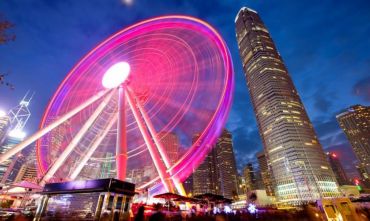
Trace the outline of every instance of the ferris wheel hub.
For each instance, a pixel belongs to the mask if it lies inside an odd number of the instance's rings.
[[[102,84],[105,88],[109,89],[118,87],[119,86],[123,83],[125,82],[129,75],[130,71],[130,65],[126,62],[118,62],[109,68],[104,75],[102,80]]]

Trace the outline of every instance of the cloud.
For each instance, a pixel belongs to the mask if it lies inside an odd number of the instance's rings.
[[[353,87],[353,94],[359,97],[365,101],[370,102],[370,77],[366,77],[362,79],[361,79],[355,83],[355,84]]]

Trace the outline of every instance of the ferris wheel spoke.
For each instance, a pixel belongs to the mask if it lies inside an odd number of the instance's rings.
[[[107,135],[110,130],[114,124],[117,120],[118,117],[115,113],[112,119],[111,119],[102,133],[98,135],[93,144],[89,147],[87,152],[86,152],[76,168],[74,169],[72,173],[69,177],[70,180],[74,180],[80,173],[85,165],[92,156],[101,143]]]
[[[40,183],[42,185],[54,176],[55,172],[57,171],[67,158],[73,150],[78,144],[79,142],[100,114],[104,109],[109,102],[115,90],[112,90],[104,99],[100,104],[82,127],[67,146],[60,156],[57,159],[47,171],[43,177]]]
[[[111,90],[105,90],[98,93],[83,103],[67,113],[52,123],[37,132],[17,145],[13,147],[6,152],[1,155],[0,156],[0,163],[4,162],[5,161],[17,153],[43,136],[69,119],[84,109],[88,106],[92,104],[108,93]]]
[[[161,160],[160,155],[158,151],[155,147],[155,145],[152,141],[149,133],[140,115],[140,112],[137,107],[136,104],[133,99],[129,94],[127,89],[126,88],[125,92],[125,94],[128,104],[132,111],[134,117],[138,125],[138,127],[143,137],[149,151],[150,155],[158,173],[162,183],[167,191],[169,191],[173,192],[172,182],[169,177],[170,176],[166,173],[166,169]]]
[[[162,143],[158,140],[158,137],[153,125],[150,120],[147,114],[140,103],[140,102],[135,96],[132,92],[128,86],[127,89],[128,96],[132,96],[134,98],[132,99],[136,101],[136,104],[143,118],[152,137],[164,162],[166,167],[166,169],[170,168],[171,165],[170,165],[168,157],[165,151],[164,150]]]
[[[166,153],[165,152],[162,144],[159,140],[156,132],[155,129],[148,116],[144,109],[139,102],[139,101],[132,92],[129,87],[126,87],[126,93],[130,100],[136,100],[136,106],[141,114],[146,125],[154,141],[156,149],[157,149],[159,153],[161,158],[165,164],[166,168],[166,174],[168,174],[167,171],[171,166],[169,162],[169,160]],[[180,194],[184,195],[185,193],[184,189],[181,183],[177,181],[178,180],[174,178],[170,178],[175,186],[177,190]]]

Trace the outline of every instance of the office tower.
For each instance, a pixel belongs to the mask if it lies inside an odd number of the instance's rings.
[[[15,181],[11,179],[11,177],[15,178],[16,175],[22,163],[22,161],[21,163],[23,157],[22,153],[18,153],[4,162],[0,163],[0,184],[5,184],[13,181]],[[7,152],[8,150],[12,148],[23,140],[23,138],[10,136],[8,135],[3,143],[0,147],[0,154]]]
[[[36,165],[28,164],[23,164],[20,169],[14,181],[14,183],[18,183],[22,181],[32,182],[33,183],[37,183],[37,170]]]
[[[34,146],[31,151],[24,151],[23,157],[19,160],[20,163],[18,171],[16,171],[12,172],[16,175],[15,178],[10,178],[12,179],[14,183],[18,183],[22,181],[26,181],[34,183],[37,183],[37,172],[36,163],[37,165],[36,158],[36,150]],[[13,177],[13,175],[10,176]]]
[[[232,137],[230,132],[224,129],[221,135],[217,140],[215,146],[206,157],[202,164],[194,171],[193,176],[193,194],[196,195],[207,193],[210,193],[222,195],[227,198],[231,199],[238,194],[238,177],[236,167],[235,159],[232,142]]]
[[[233,148],[232,135],[228,130],[224,129],[220,137],[218,138],[216,146],[217,168],[219,172],[218,174],[218,178],[220,189],[220,194],[227,198],[231,199],[237,195],[238,189],[238,175],[236,167],[236,163]]]
[[[156,135],[160,138],[161,138],[161,142],[163,146],[172,167],[178,160],[179,158],[179,141],[178,137],[175,133],[167,132],[161,132]]]
[[[260,170],[262,181],[265,191],[266,189],[266,194],[269,196],[274,196],[273,182],[270,170],[269,169],[266,156],[264,152],[262,151],[258,153],[257,154],[256,156],[257,158]]]
[[[246,191],[247,193],[253,190],[256,190],[257,188],[257,181],[255,171],[253,167],[252,163],[248,163],[245,167],[244,166],[243,173],[245,181],[245,185]]]
[[[337,181],[339,185],[349,185],[350,183],[338,157],[335,153],[329,152],[327,152],[327,157],[331,167],[333,171]]]
[[[219,189],[218,175],[219,173],[216,160],[217,160],[216,154],[216,150],[217,149],[213,148],[210,153],[209,152],[205,159],[194,172],[193,175],[193,194],[195,195],[206,194],[204,193],[220,194]]]
[[[357,166],[361,168],[363,178],[364,177],[370,177],[370,106],[355,105],[350,107],[346,110],[336,116],[337,120],[347,137],[360,164]]]
[[[0,110],[0,146],[2,145],[7,135],[9,127],[10,127],[10,119],[6,112]]]
[[[247,8],[242,8],[236,18],[236,35],[240,54],[247,83],[257,120],[259,131],[267,158],[272,172],[277,198],[281,203],[300,204],[310,201],[314,201],[323,197],[331,197],[339,194],[335,178],[302,103],[297,91],[278,51],[268,31],[257,12]]]

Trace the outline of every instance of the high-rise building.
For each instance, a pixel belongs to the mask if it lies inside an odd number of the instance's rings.
[[[175,164],[178,161],[179,157],[179,140],[178,136],[174,133],[168,132],[161,132],[156,135],[161,138],[161,142],[164,148],[171,165],[171,166]]]
[[[7,135],[9,127],[10,127],[10,119],[8,115],[3,111],[0,110],[0,146],[2,145]]]
[[[266,194],[269,196],[274,196],[273,181],[270,170],[269,169],[266,156],[264,152],[262,151],[256,154],[260,170],[262,180],[265,191],[266,189]]]
[[[310,201],[314,201],[323,197],[330,197],[339,195],[336,180],[317,137],[296,89],[279,53],[266,27],[256,11],[243,7],[236,16],[236,35],[240,54],[247,83],[257,120],[259,131],[274,180],[276,198],[282,203],[301,204]]]
[[[193,173],[193,194],[195,195],[206,194],[204,193],[220,194],[219,189],[218,174],[219,172],[217,167],[216,156],[216,152],[214,147],[204,160]]]
[[[356,156],[360,163],[358,166],[361,168],[364,173],[361,175],[364,177],[370,177],[370,107],[368,106],[356,105],[349,108],[336,116],[337,120],[347,137],[351,145]]]
[[[2,144],[0,146],[0,154],[5,153],[23,140],[25,136],[25,134],[23,130],[31,114],[28,108],[31,100],[32,100],[33,94],[29,97],[28,92],[27,93],[17,106],[9,110],[8,114],[4,115],[2,112],[3,118],[9,125],[3,128],[5,132]],[[0,183],[3,184],[13,182],[23,162],[22,153],[15,154],[16,155],[1,163],[0,164]]]
[[[350,185],[349,179],[348,179],[346,174],[338,157],[335,153],[329,152],[327,152],[327,157],[332,169],[333,169],[334,174],[339,185]]]
[[[22,153],[18,153],[0,164],[0,182],[1,184],[5,184],[13,181],[15,180],[10,178],[15,178],[16,174],[17,174],[20,167],[23,162],[22,157],[23,159]],[[7,152],[8,150],[12,148],[23,140],[23,138],[15,137],[10,136],[8,135],[3,143],[0,147],[0,154]]]
[[[249,163],[244,167],[243,172],[245,183],[245,188],[247,193],[253,190],[256,190],[257,188],[257,181],[255,171],[253,167],[252,163]]]
[[[220,194],[227,198],[232,199],[237,195],[238,189],[238,173],[237,173],[235,157],[233,148],[232,135],[228,130],[224,129],[220,137],[218,138],[215,150],[216,150],[217,164],[217,168],[219,172],[218,175],[218,180],[220,187]]]
[[[201,165],[194,171],[193,176],[193,191],[194,195],[197,195],[206,193],[210,193],[222,195],[227,198],[231,199],[238,194],[238,174],[237,174],[235,158],[233,149],[231,133],[225,129],[224,129],[221,135],[218,139],[214,147],[207,156]]]

